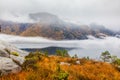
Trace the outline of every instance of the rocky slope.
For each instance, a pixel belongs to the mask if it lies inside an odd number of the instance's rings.
[[[17,48],[6,42],[0,40],[0,75],[2,75],[12,73],[16,73],[20,71],[21,71],[21,69],[20,65],[22,65],[25,60],[24,58],[27,54],[28,56],[28,53],[24,51],[20,50]]]
[[[4,21],[0,20],[0,24],[2,27],[2,33],[12,34],[16,35],[27,36],[40,36],[54,39],[59,40],[70,39],[68,40],[73,39],[71,40],[76,39],[87,39],[87,35],[92,35],[99,38],[101,36],[114,36],[115,34],[114,32],[108,29],[101,25],[88,25],[90,26],[86,25],[79,25],[71,23],[66,22],[61,19],[55,15],[48,13],[43,12],[41,13],[33,13],[29,14],[29,18],[35,21],[34,23],[19,23],[7,21]]]

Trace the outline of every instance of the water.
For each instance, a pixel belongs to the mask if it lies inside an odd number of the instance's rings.
[[[11,43],[17,47],[21,49],[43,49],[50,48],[50,50],[55,51],[55,49],[60,48],[67,49],[70,55],[73,56],[75,54],[76,54],[80,57],[90,56],[88,57],[95,59],[99,59],[101,53],[107,50],[113,55],[115,55],[119,57],[120,57],[120,38],[114,37],[106,37],[103,39],[99,39],[92,36],[88,36],[89,39],[85,40],[65,40],[61,41],[51,40],[40,37],[26,37],[14,36],[10,35],[0,34],[0,40],[6,41]],[[51,51],[50,53],[52,53]]]
[[[36,49],[40,49],[51,48],[52,51],[55,48],[63,48],[69,51],[67,52],[72,56],[76,54],[79,56],[77,57],[85,57],[89,56],[91,58],[95,59],[99,59],[101,53],[107,50],[113,55],[115,55],[119,57],[120,57],[120,40],[119,38],[111,37],[107,37],[104,39],[96,39],[80,40],[76,40],[60,41],[51,41],[43,42],[45,41],[39,42],[33,42],[25,43],[27,42],[23,43],[25,42],[17,43],[12,43],[19,48],[23,48]]]

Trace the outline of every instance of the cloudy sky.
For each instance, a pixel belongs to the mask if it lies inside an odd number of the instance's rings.
[[[57,15],[61,18],[67,21],[70,21],[76,23],[82,24],[86,24],[95,23],[104,25],[109,28],[114,29],[120,29],[120,0],[0,0],[0,17],[1,19],[10,20],[19,21],[24,22],[29,20],[30,19],[26,16],[30,13],[43,12],[48,12]]]

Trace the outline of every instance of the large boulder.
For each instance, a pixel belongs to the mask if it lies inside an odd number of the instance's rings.
[[[20,66],[24,63],[25,59],[24,57],[29,54],[28,53],[28,52],[23,51],[12,45],[6,42],[2,41],[0,41],[0,75],[12,73],[16,73],[20,71],[21,69],[21,67]]]
[[[0,70],[1,74],[0,75],[2,75],[12,73],[16,73],[21,71],[21,67],[14,62],[13,61],[11,58],[1,57],[0,58]]]
[[[4,49],[0,49],[0,56],[5,57],[9,57],[9,55]],[[1,44],[0,43],[0,45],[1,45]],[[0,48],[1,48],[1,47],[0,46]]]

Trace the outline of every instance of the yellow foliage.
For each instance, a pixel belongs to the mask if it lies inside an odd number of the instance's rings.
[[[61,69],[69,74],[68,79],[69,80],[120,80],[120,72],[116,69],[115,68],[115,67],[108,63],[101,62],[92,60],[81,59],[73,58],[64,57],[56,56],[50,56],[48,57],[42,56],[42,59],[41,60],[37,62],[38,68],[37,70],[32,70],[32,69],[28,71],[24,71],[24,70],[17,74],[12,74],[4,76],[1,77],[0,80],[54,80],[53,77],[53,76],[56,72],[56,68],[59,64]],[[65,62],[71,64],[69,65],[60,65],[60,63],[61,62]],[[80,64],[75,64],[76,61],[80,61]]]

